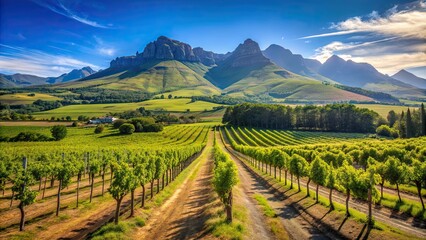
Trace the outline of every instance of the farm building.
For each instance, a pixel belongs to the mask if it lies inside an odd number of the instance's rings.
[[[107,116],[105,117],[101,117],[97,119],[91,120],[88,122],[92,124],[109,123],[113,123],[115,120],[119,119],[112,116]]]

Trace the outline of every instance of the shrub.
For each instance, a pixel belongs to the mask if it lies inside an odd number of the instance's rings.
[[[392,137],[392,131],[390,127],[386,125],[382,125],[380,126],[376,129],[376,133],[381,136],[390,137]]]
[[[163,130],[163,125],[160,123],[153,123],[155,124],[146,125],[143,129],[144,132],[159,132]]]
[[[104,125],[102,124],[98,124],[100,125],[97,125],[94,132],[95,134],[99,134],[103,132],[104,130]]]
[[[58,141],[66,137],[67,133],[67,130],[65,126],[61,125],[55,125],[57,126],[53,126],[50,130],[52,134],[52,137],[57,141]]]
[[[132,134],[135,130],[135,128],[133,124],[127,123],[123,123],[125,124],[122,124],[119,128],[120,133],[123,134]]]
[[[113,123],[113,128],[117,129],[121,128],[119,127],[124,124],[125,122],[126,124],[126,121],[121,119],[117,119],[119,120],[115,120]]]
[[[136,123],[135,127],[135,131],[138,132],[142,132],[144,128],[143,128],[142,124],[138,122],[139,123]]]
[[[78,123],[79,122],[75,121],[72,123],[72,127],[78,127]]]
[[[39,133],[29,132],[20,132],[18,135],[9,139],[10,142],[16,142],[25,141],[29,142],[46,141],[50,141],[51,139],[47,136]]]

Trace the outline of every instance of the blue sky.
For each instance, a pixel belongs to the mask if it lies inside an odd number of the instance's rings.
[[[426,4],[425,0],[415,1],[377,0],[338,1],[264,0],[260,1],[246,0],[177,1],[167,0],[121,1],[101,0],[0,0],[0,72],[5,73],[19,72],[44,76],[56,76],[68,71],[88,65],[96,69],[107,68],[111,60],[119,56],[132,55],[137,51],[141,52],[147,43],[162,35],[188,43],[194,47],[200,46],[207,50],[222,53],[235,50],[236,46],[247,38],[257,41],[263,49],[274,43],[280,45],[304,56],[324,61],[333,54],[360,62],[369,62],[384,73],[392,74],[403,68],[408,69],[418,75],[426,78]]]

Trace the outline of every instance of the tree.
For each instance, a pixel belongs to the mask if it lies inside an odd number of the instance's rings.
[[[344,161],[341,167],[338,168],[337,173],[337,181],[340,187],[342,187],[346,192],[346,216],[350,216],[349,209],[349,202],[351,190],[352,189],[354,184],[354,180],[356,176],[356,172],[355,168],[351,165],[348,164],[347,161]]]
[[[145,185],[150,178],[149,174],[151,173],[147,170],[147,165],[145,161],[138,161],[135,167],[134,172],[142,188],[142,192],[141,207],[144,207],[145,203]]]
[[[420,162],[419,160],[415,159],[409,168],[410,169],[409,178],[411,181],[415,183],[422,206],[423,210],[425,210],[425,205],[422,196],[421,192],[422,188],[422,185],[426,185],[426,162]]]
[[[172,99],[173,95],[172,97],[172,94],[169,94],[168,97],[168,99]]]
[[[386,161],[385,164],[386,169],[385,176],[389,183],[397,186],[397,190],[399,201],[399,202],[403,201],[401,199],[399,188],[399,184],[403,183],[406,181],[406,177],[407,169],[406,165],[402,163],[396,158],[392,156],[389,156]]]
[[[132,134],[135,130],[135,128],[133,124],[127,123],[123,123],[125,124],[122,124],[119,128],[120,133],[123,134]]]
[[[389,111],[389,112],[387,116],[387,118],[389,125],[389,127],[393,127],[395,123],[398,119],[397,115],[394,110],[393,110]]]
[[[385,125],[383,125],[379,126],[376,130],[376,133],[381,136],[389,137],[393,137],[392,130],[389,126]]]
[[[326,184],[326,187],[330,189],[329,196],[330,209],[333,210],[334,210],[334,205],[332,199],[332,194],[334,187],[335,189],[336,181],[336,172],[332,164],[329,167],[328,172]]]
[[[59,214],[60,208],[60,204],[61,190],[65,188],[69,185],[71,177],[72,177],[75,171],[75,168],[73,163],[68,160],[64,160],[64,155],[61,156],[63,160],[55,165],[55,167],[54,171],[56,174],[56,178],[58,179],[59,183],[57,197],[57,201],[56,216],[60,215]]]
[[[300,191],[300,177],[303,177],[307,175],[308,173],[309,164],[306,160],[306,159],[297,154],[293,154],[290,160],[290,173],[291,173],[297,177],[298,185],[298,191]]]
[[[227,222],[232,222],[232,207],[233,203],[232,199],[233,197],[232,193],[232,189],[238,182],[238,171],[236,166],[234,162],[230,160],[223,162],[218,162],[215,166],[213,181],[213,183],[215,190],[218,194],[220,199],[225,206],[227,217]]]
[[[61,140],[65,138],[67,134],[67,130],[66,126],[60,125],[54,125],[50,130],[53,138],[57,141]]]
[[[95,134],[99,134],[103,132],[104,130],[104,125],[102,124],[98,124],[100,125],[97,125],[94,131]]]
[[[421,107],[420,111],[421,110],[420,116],[421,118],[421,136],[426,136],[426,116],[424,104],[422,102]]]
[[[126,121],[122,119],[118,119],[114,121],[113,124],[113,128],[118,129],[119,129],[119,127],[125,123],[126,123]]]
[[[88,160],[89,172],[89,179],[91,179],[90,194],[90,203],[92,202],[94,185],[95,178],[95,174],[100,171],[100,162],[95,159],[94,158],[89,160],[89,152],[87,155]]]
[[[414,137],[415,135],[414,130],[415,130],[411,114],[410,109],[407,110],[406,119],[406,137],[409,138]]]
[[[311,164],[309,175],[313,182],[317,183],[316,190],[316,203],[318,203],[319,199],[319,192],[318,194],[319,185],[324,186],[326,182],[327,178],[327,165],[321,158],[317,157],[316,157],[314,161]]]
[[[118,225],[119,219],[119,215],[121,203],[124,197],[128,194],[130,190],[133,186],[135,177],[133,173],[127,164],[123,162],[119,162],[115,167],[114,178],[108,191],[116,201],[117,204],[116,207],[114,223]]]
[[[23,169],[18,172],[13,180],[13,182],[12,191],[15,193],[13,198],[20,201],[18,207],[20,210],[21,215],[20,222],[20,231],[24,231],[25,227],[25,206],[27,206],[35,202],[36,196],[37,196],[37,192],[32,190],[29,186],[31,185],[33,180],[29,172],[25,171],[25,169]]]

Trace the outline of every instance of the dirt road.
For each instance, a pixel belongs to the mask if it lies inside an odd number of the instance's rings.
[[[251,190],[248,194],[253,194],[257,193],[263,195],[268,200],[268,204],[273,208],[285,227],[287,231],[292,239],[329,239],[328,237],[315,227],[308,222],[303,217],[292,205],[288,200],[280,196],[276,195],[275,191],[274,191],[267,186],[253,173],[233,154],[225,147],[223,142],[219,141],[225,150],[231,157],[237,165],[239,173],[245,186]]]
[[[208,217],[205,213],[209,200],[209,196],[213,190],[211,183],[213,167],[212,145],[213,141],[213,132],[209,133],[208,142],[206,147],[200,156],[201,160],[197,165],[193,167],[191,175],[182,184],[180,188],[176,190],[174,194],[157,210],[153,214],[145,227],[139,229],[133,237],[136,239],[198,239],[206,234],[205,222],[207,221]]]

